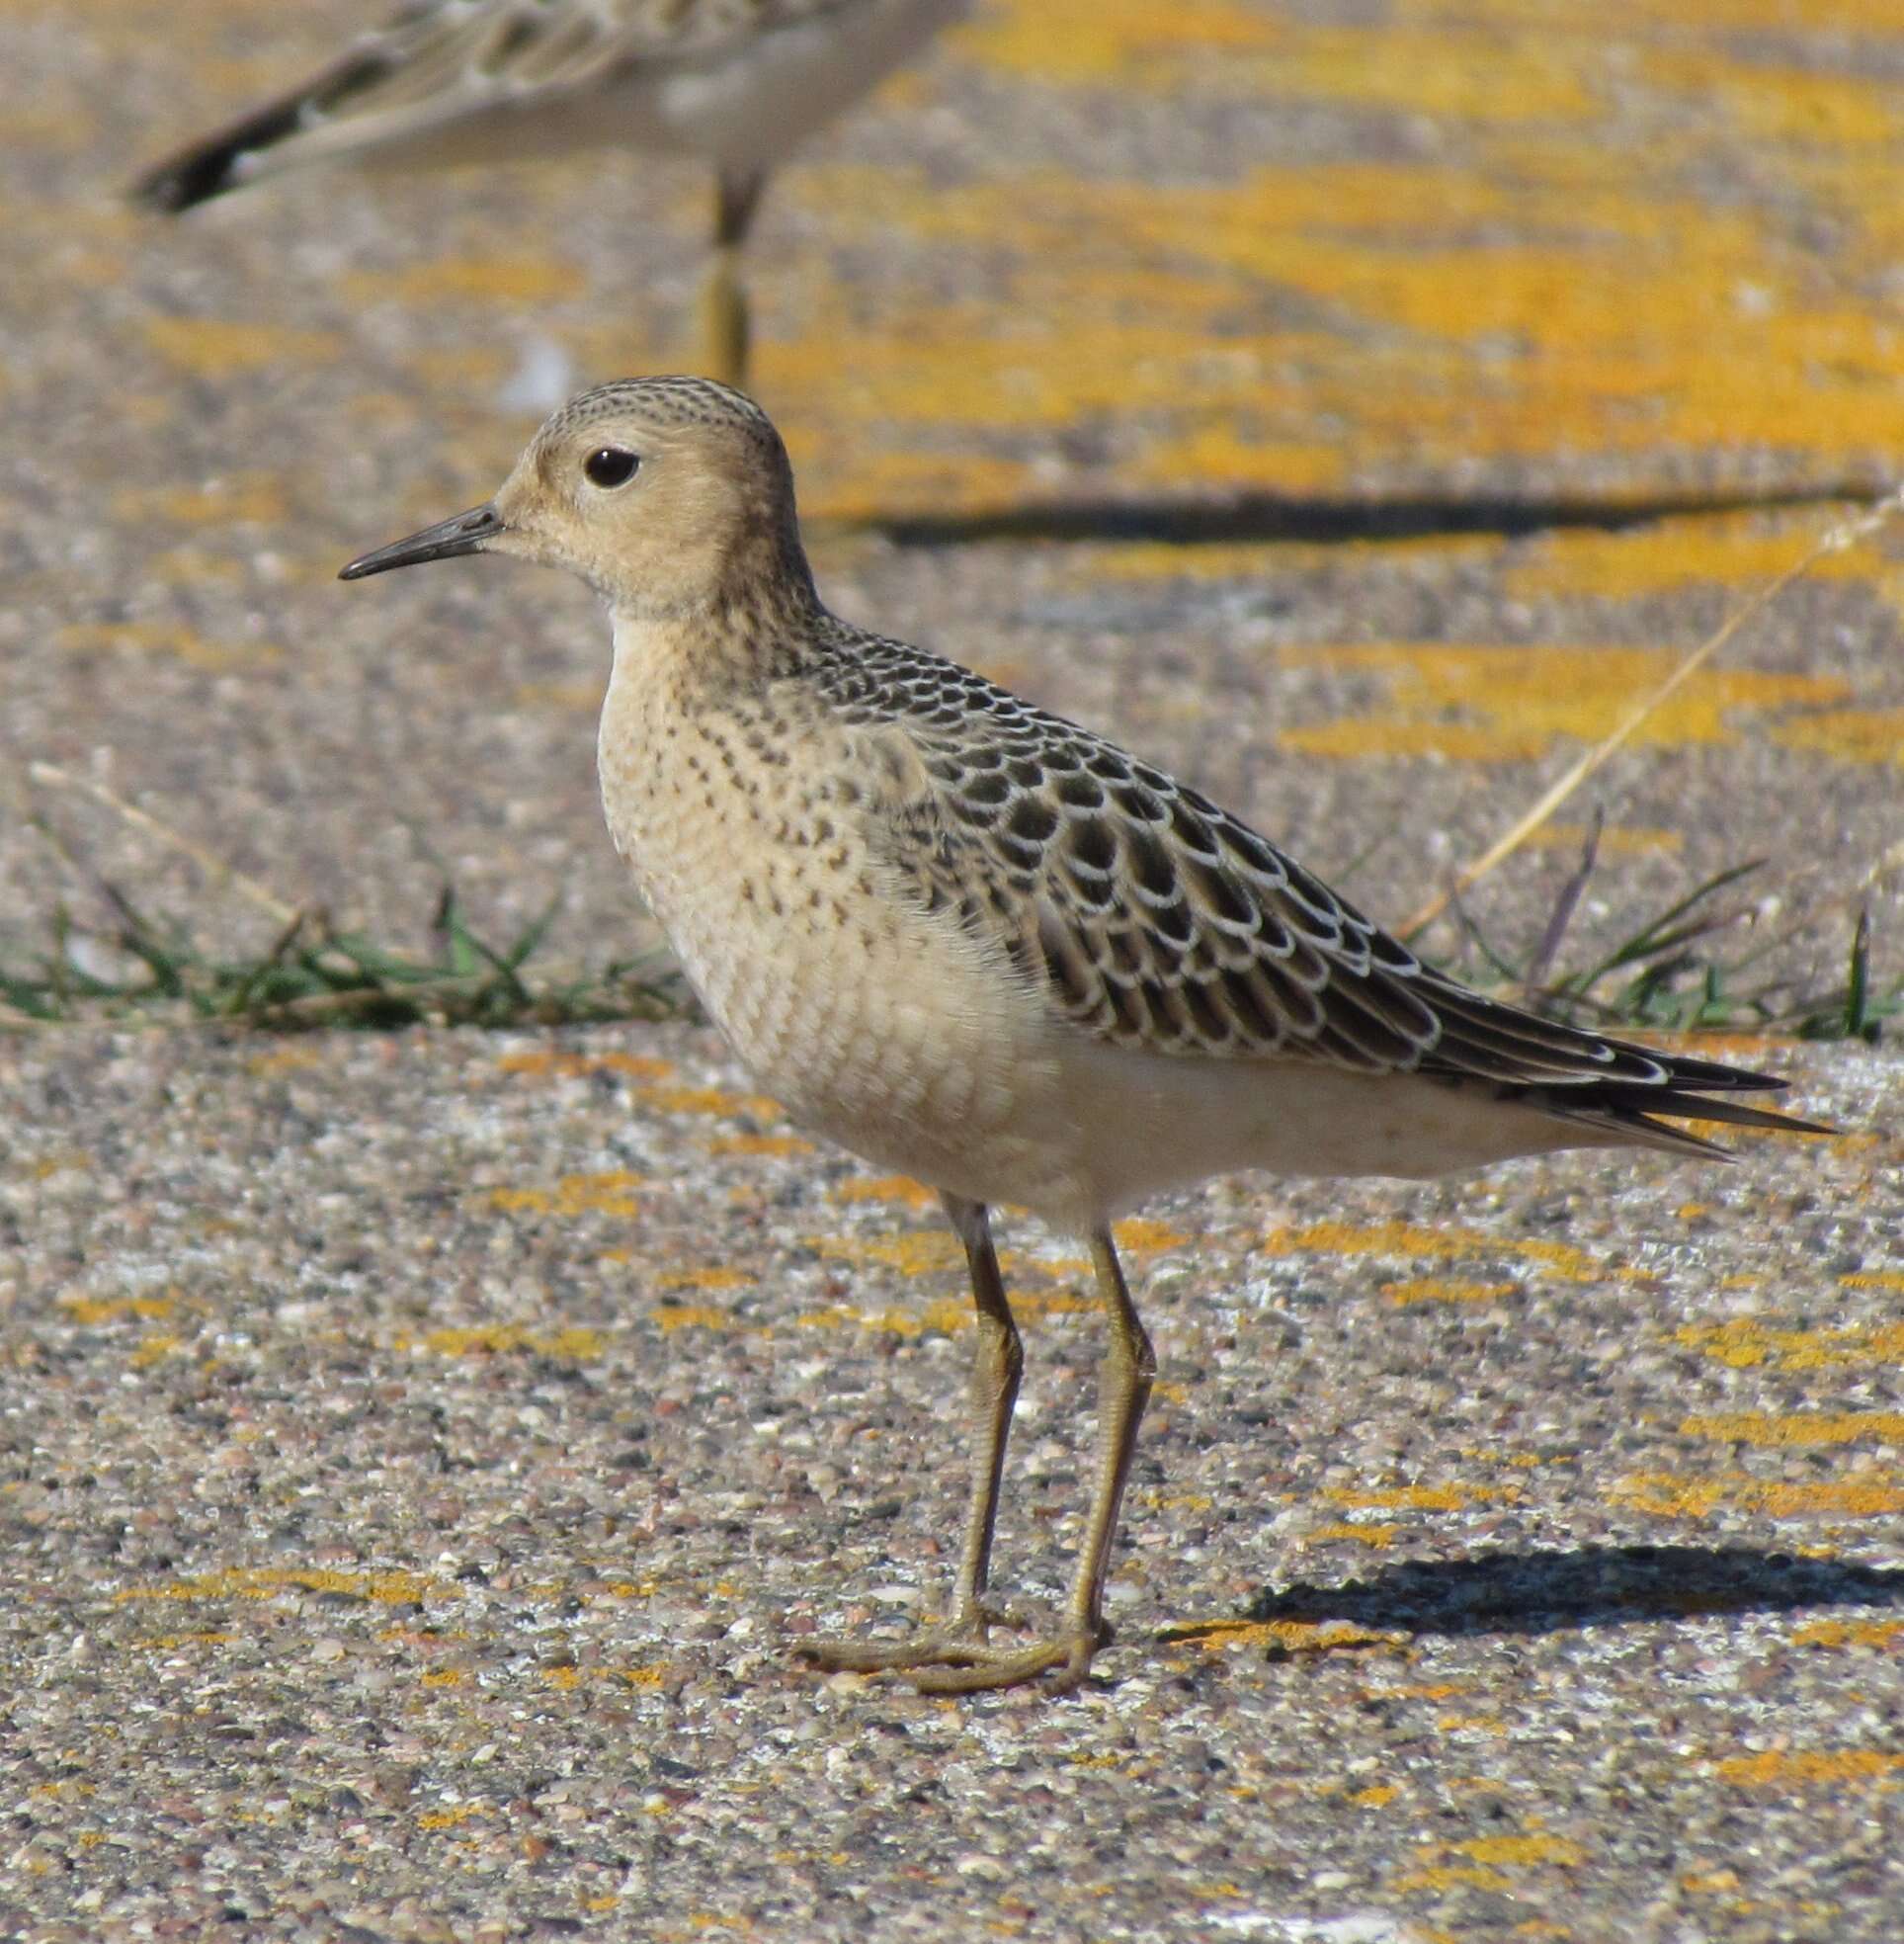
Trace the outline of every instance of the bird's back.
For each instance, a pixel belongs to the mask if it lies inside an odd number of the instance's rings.
[[[819,616],[784,673],[734,689],[716,706],[682,706],[648,670],[619,669],[604,719],[604,787],[612,823],[715,1015],[768,1087],[848,1145],[985,1201],[1011,1199],[1075,1222],[1213,1171],[1436,1174],[1523,1152],[1622,1142],[1706,1149],[1659,1115],[1791,1126],[1729,1096],[1779,1086],[1765,1076],[1582,1033],[1471,992],[1437,972],[1244,823],[1152,766],[944,658]],[[930,1151],[907,1145],[913,1126],[935,1130]]]

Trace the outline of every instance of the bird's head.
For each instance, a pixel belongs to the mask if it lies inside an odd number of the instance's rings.
[[[555,412],[536,434],[493,500],[356,558],[341,571],[346,580],[468,552],[501,552],[568,568],[595,586],[620,617],[659,621],[714,610],[751,585],[791,576],[795,585],[810,586],[798,541],[790,467],[781,439],[764,412],[738,391],[699,379],[658,378],[619,381],[586,392]]]

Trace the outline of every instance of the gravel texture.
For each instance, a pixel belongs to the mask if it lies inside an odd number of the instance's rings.
[[[1124,1239],[1162,1362],[1111,1592],[1119,1638],[1074,1699],[1022,1691],[950,1704],[857,1677],[814,1678],[788,1652],[813,1631],[909,1628],[943,1601],[961,1517],[965,1301],[951,1241],[914,1190],[803,1145],[697,1029],[647,1028],[559,1037],[53,1038],[0,1050],[5,1098],[6,1578],[0,1930],[36,1939],[198,1935],[221,1919],[292,1938],[719,1935],[1338,1939],[1550,1936],[1696,1939],[1884,1939],[1898,1910],[1904,1403],[1898,1395],[1897,1136],[1744,1144],[1737,1167],[1574,1156],[1441,1187],[1222,1184],[1154,1207]],[[1001,1586],[1031,1604],[1057,1600],[1082,1522],[1098,1326],[1074,1244],[1007,1224],[1031,1359],[1001,1540]],[[1904,1066],[1893,1054],[1779,1049],[1803,1108],[1863,1131],[1904,1123]]]
[[[1576,1156],[1431,1187],[1226,1182],[1146,1210],[1125,1250],[1163,1360],[1111,1590],[1120,1636],[1082,1694],[942,1701],[790,1662],[802,1634],[910,1628],[943,1600],[961,1516],[965,1304],[952,1248],[915,1192],[803,1143],[695,1027],[543,1037],[30,1033],[0,1040],[1,1936],[53,1940],[999,1937],[1341,1944],[1891,1944],[1904,1903],[1903,1065],[1894,1048],[1741,1045],[1847,1139],[1741,1141],[1737,1168]],[[1872,3],[1812,29],[1777,0],[1671,17],[1645,7],[1003,0],[777,183],[756,241],[761,394],[789,434],[824,590],[852,618],[932,642],[1186,773],[1388,917],[1411,908],[1904,451],[1895,352],[1898,25]],[[487,495],[553,389],[680,361],[706,211],[696,174],[621,158],[462,179],[295,181],[166,227],[115,202],[134,167],[327,54],[365,17],[361,0],[57,0],[0,9],[10,189],[0,209],[0,956],[38,946],[60,905],[99,920],[111,881],[222,954],[259,950],[275,923],[148,829],[28,770],[41,761],[102,785],[274,891],[398,942],[424,934],[447,872],[487,939],[555,904],[550,954],[601,965],[648,937],[600,828],[589,748],[607,642],[584,593],[494,562],[337,587],[345,557]],[[1904,682],[1894,549],[1838,555],[1750,626],[1473,905],[1511,951],[1535,939],[1596,806],[1611,826],[1570,949],[1584,958],[1725,865],[1768,859],[1745,897],[1763,977],[1824,987],[1868,904],[1879,982],[1898,975]],[[1098,1328],[1073,1243],[1007,1224],[1032,1364],[1010,1474],[999,1573],[1030,1606],[1059,1597],[1083,1512]]]

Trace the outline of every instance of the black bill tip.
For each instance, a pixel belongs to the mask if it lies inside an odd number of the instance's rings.
[[[479,551],[507,528],[493,503],[486,503],[357,557],[340,570],[339,579],[354,580],[396,568]]]

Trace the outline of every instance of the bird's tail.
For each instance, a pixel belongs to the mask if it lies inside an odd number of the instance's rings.
[[[1609,1079],[1576,1086],[1531,1084],[1520,1095],[1556,1116],[1601,1128],[1620,1139],[1673,1151],[1724,1156],[1727,1151],[1674,1122],[1684,1120],[1790,1134],[1831,1135],[1838,1131],[1829,1126],[1733,1099],[1732,1093],[1781,1092],[1788,1083],[1773,1076],[1690,1057],[1653,1055],[1667,1070],[1663,1081]]]

